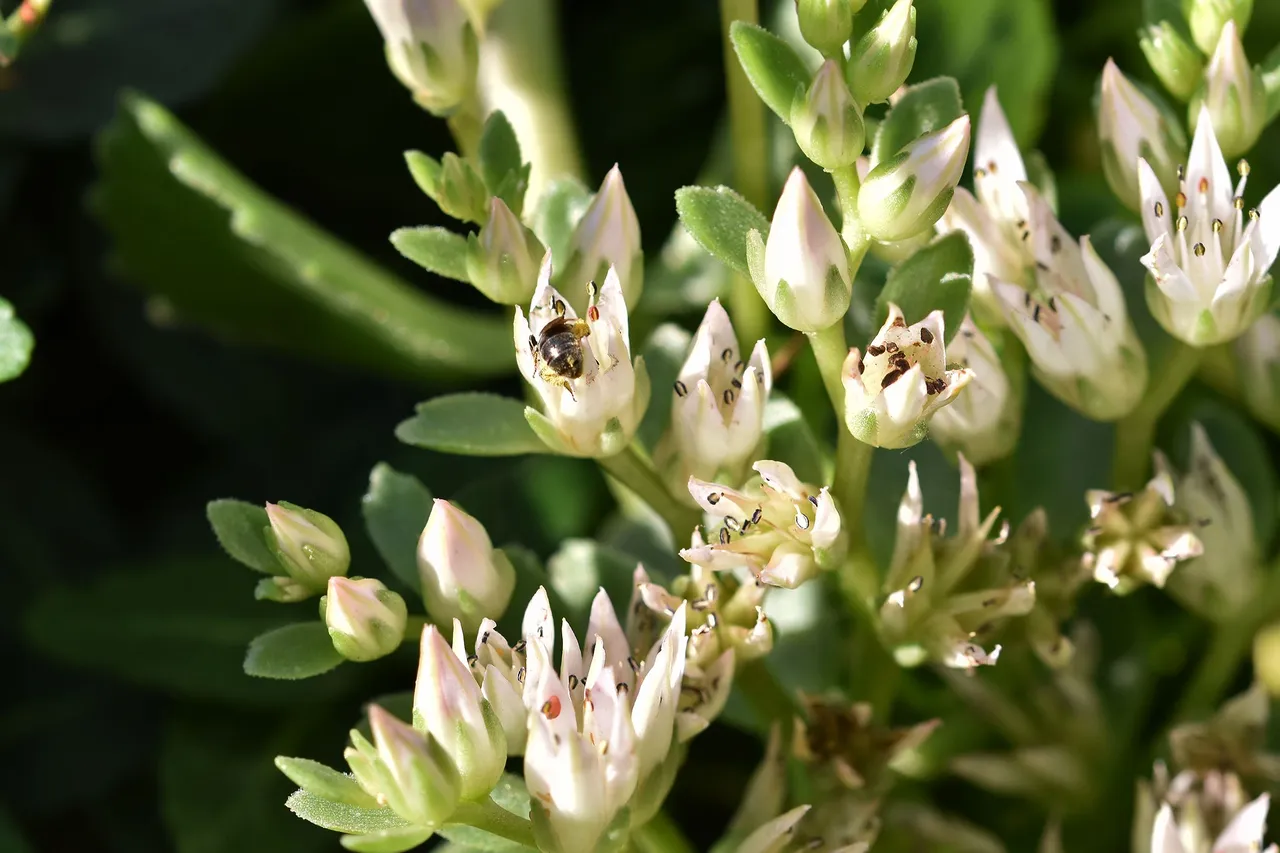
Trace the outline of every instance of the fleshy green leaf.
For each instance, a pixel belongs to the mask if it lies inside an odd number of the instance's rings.
[[[479,171],[486,186],[491,194],[502,198],[516,215],[520,215],[527,186],[528,171],[523,161],[517,137],[509,121],[501,111],[494,111],[487,117],[478,147]]]
[[[0,297],[0,382],[8,381],[22,374],[29,362],[34,345],[34,338],[29,328],[17,317],[11,304]]]
[[[416,559],[416,545],[433,506],[431,493],[415,476],[397,471],[385,463],[378,463],[371,472],[368,490],[361,503],[368,533],[383,560],[401,581],[417,592],[421,588]]]
[[[276,767],[293,782],[313,795],[336,802],[372,809],[378,808],[377,801],[361,787],[352,775],[340,772],[321,763],[309,759],[278,756],[275,760]]]
[[[467,245],[466,238],[445,228],[437,226],[402,227],[392,232],[390,240],[399,253],[429,271],[441,276],[466,283],[470,282],[466,267]]]
[[[762,213],[732,189],[722,186],[714,188],[691,186],[676,190],[676,206],[679,218],[695,241],[715,257],[742,275],[749,275],[746,257],[747,234],[753,230],[758,231],[762,239],[768,237],[769,223]]]
[[[419,846],[426,841],[434,834],[432,830],[412,826],[396,829],[388,829],[376,833],[361,835],[346,835],[341,838],[341,843],[344,848],[359,853],[401,853]]]
[[[543,192],[537,203],[532,229],[545,247],[552,252],[553,258],[558,265],[568,262],[569,243],[575,227],[592,200],[593,193],[575,178],[562,178],[551,183]]]
[[[616,607],[625,607],[630,598],[636,561],[625,555],[603,546],[592,540],[579,539],[566,541],[548,561],[547,571],[550,587],[562,599],[572,615],[569,620],[575,624],[584,621],[589,613],[592,601],[598,591],[603,587]]]
[[[666,323],[655,329],[641,349],[650,377],[652,385],[658,391],[653,394],[637,432],[638,439],[651,453],[670,424],[673,395],[670,391],[688,352],[691,339],[689,332],[676,324]]]
[[[959,85],[956,80],[949,77],[940,77],[907,87],[880,124],[872,148],[871,163],[884,162],[921,135],[940,129],[964,114]]]
[[[781,461],[791,466],[798,478],[809,484],[819,484],[827,482],[825,471],[826,465],[821,449],[813,433],[798,407],[789,399],[775,391],[771,395],[765,409],[764,430],[767,437],[767,448],[763,458]]]
[[[877,311],[880,324],[888,317],[888,303],[898,304],[909,324],[920,321],[933,310],[943,310],[946,340],[950,341],[958,330],[967,310],[971,287],[973,253],[967,238],[962,232],[952,232],[933,241],[892,270],[877,300]]]
[[[217,499],[207,505],[206,514],[220,545],[235,560],[257,571],[272,575],[283,575],[284,570],[273,552],[266,533],[271,526],[264,507],[235,499]]]
[[[525,417],[525,404],[518,400],[485,393],[463,393],[438,397],[418,405],[414,416],[396,427],[396,438],[407,444],[455,454],[481,456],[508,456],[547,452],[547,448],[530,427]]]
[[[739,61],[748,79],[766,105],[785,122],[789,122],[792,103],[810,84],[810,76],[801,57],[786,41],[758,26],[741,21],[735,21],[730,27],[730,36]]]
[[[309,678],[331,670],[343,662],[343,658],[335,649],[324,624],[317,621],[287,625],[261,634],[250,643],[244,662],[244,673],[257,677],[290,680]]]
[[[326,829],[356,835],[368,835],[409,826],[409,823],[388,808],[363,808],[329,800],[301,789],[288,796],[286,807],[300,818]]]
[[[94,210],[114,237],[117,268],[148,291],[163,297],[179,316],[237,341],[270,345],[313,357],[410,378],[496,375],[509,372],[514,363],[508,322],[454,307],[423,294],[258,189],[202,143],[161,106],[138,96],[128,96],[99,144],[101,178],[92,196]]]

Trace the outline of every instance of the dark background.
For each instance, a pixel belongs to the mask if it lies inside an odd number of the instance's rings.
[[[279,616],[251,599],[252,576],[219,554],[203,516],[208,498],[285,499],[328,512],[354,532],[369,470],[380,459],[418,474],[436,494],[491,508],[483,518],[498,542],[518,540],[545,554],[567,535],[590,535],[609,505],[604,485],[590,464],[553,460],[459,460],[398,445],[391,427],[437,389],[220,340],[182,323],[152,323],[159,311],[112,271],[111,238],[90,210],[90,191],[100,176],[94,137],[111,119],[120,87],[131,87],[170,105],[200,137],[260,186],[425,290],[477,307],[482,300],[455,284],[436,280],[394,253],[385,236],[398,226],[447,222],[409,179],[399,152],[413,147],[437,154],[452,146],[444,125],[416,108],[385,67],[377,34],[359,0],[57,0],[47,27],[16,65],[0,73],[0,290],[37,335],[35,358],[24,377],[0,388],[0,662],[0,851],[113,851],[334,850],[337,838],[293,818],[280,805],[291,787],[268,762],[275,753],[306,755],[337,763],[344,733],[367,696],[405,687],[406,656],[300,686],[251,682],[236,670],[246,640]],[[717,8],[711,0],[651,0],[642,4],[566,0],[561,22],[570,93],[592,184],[616,161],[621,164],[653,256],[674,224],[673,190],[697,179],[719,122],[724,100]],[[944,71],[960,77],[971,109],[986,83],[998,81],[1022,143],[1039,146],[1058,173],[1064,221],[1078,233],[1111,208],[1099,170],[1090,100],[1106,57],[1150,82],[1134,37],[1142,13],[1137,0],[921,0],[921,54],[913,80]],[[699,842],[714,838],[759,747],[726,730],[700,739],[695,758],[725,784],[682,783],[675,807]],[[1248,40],[1255,61],[1280,38],[1280,14],[1260,2]],[[1254,178],[1269,188],[1280,171],[1274,128],[1260,147]],[[937,9],[965,26],[923,29]],[[356,562],[373,558],[368,542],[352,534]],[[153,240],[165,244],[168,225],[157,222]],[[1024,830],[1040,817],[1005,820]]]

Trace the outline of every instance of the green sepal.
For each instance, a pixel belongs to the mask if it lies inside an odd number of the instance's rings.
[[[305,791],[318,797],[335,802],[367,809],[379,809],[377,800],[360,786],[354,777],[309,759],[283,756],[277,756],[275,760],[276,767],[287,777]]]
[[[296,603],[307,599],[318,593],[318,590],[300,583],[286,575],[261,579],[255,587],[254,596],[256,600],[267,600],[282,603]]]
[[[383,830],[375,833],[359,835],[344,835],[339,841],[345,849],[361,853],[400,853],[416,848],[431,838],[435,833],[431,828],[409,827]]]
[[[925,134],[945,127],[964,114],[959,85],[955,79],[948,77],[938,77],[907,87],[879,125],[872,144],[871,163],[877,166],[900,152],[910,143]]]
[[[400,254],[427,270],[443,277],[470,284],[467,262],[467,238],[440,226],[400,227],[390,234],[390,241]]]

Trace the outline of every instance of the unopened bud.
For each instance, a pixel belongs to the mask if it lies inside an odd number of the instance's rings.
[[[844,81],[839,63],[834,60],[827,60],[818,71],[804,98],[796,100],[792,108],[791,125],[798,145],[809,159],[828,171],[852,165],[862,153],[865,142],[865,128],[862,115]]]
[[[858,194],[858,212],[860,221],[869,234],[881,241],[904,240],[932,228],[947,209],[965,165],[970,143],[970,120],[966,114],[942,128],[919,137],[887,160],[875,166],[867,176]]]
[[[409,151],[405,156],[412,176],[420,189],[434,201],[444,213],[456,219],[481,224],[485,223],[489,208],[489,194],[480,176],[466,160],[451,152],[445,153],[441,162],[419,151]]]
[[[320,612],[336,650],[347,659],[360,662],[371,661],[389,654],[398,648],[403,638],[407,617],[407,608],[401,596],[385,587],[383,583],[373,578],[351,579],[333,576],[329,581],[327,594],[320,600]]]
[[[364,0],[386,44],[387,61],[392,71],[409,90],[420,105],[437,115],[448,115],[470,96],[475,85],[478,56],[475,30],[458,0]]]
[[[433,738],[423,735],[379,706],[371,705],[367,713],[374,741],[372,746],[357,732],[352,732],[353,748],[348,749],[348,760],[361,784],[400,817],[420,826],[436,826],[446,821],[456,810],[460,797],[461,785],[458,772],[449,757]]]
[[[1183,5],[1194,41],[1205,55],[1214,52],[1223,30],[1229,23],[1233,23],[1242,34],[1246,29],[1253,10],[1253,0],[1184,0]]]
[[[488,220],[477,236],[473,233],[468,238],[467,269],[469,279],[476,288],[493,302],[510,305],[529,303],[536,285],[539,266],[545,250],[534,234],[519,220],[501,198],[494,196],[490,201]]]
[[[851,282],[846,248],[801,170],[795,167],[790,174],[774,213],[767,242],[755,230],[748,234],[747,256],[753,282],[771,311],[787,326],[805,332],[818,331],[841,321],[848,309],[851,296]]]
[[[865,4],[866,0],[796,0],[797,16],[801,33],[806,42],[826,56],[843,58],[843,46],[852,36],[854,15]]]
[[[1191,97],[1200,84],[1204,68],[1204,59],[1194,45],[1187,41],[1168,20],[1144,26],[1139,35],[1141,48],[1150,66],[1167,90],[1178,99],[1185,101]]]
[[[1273,313],[1265,313],[1254,322],[1245,333],[1231,344],[1238,366],[1242,397],[1250,413],[1276,431],[1280,431],[1280,316]]]
[[[331,577],[345,575],[350,565],[350,553],[346,539],[338,525],[325,515],[283,501],[278,504],[265,504],[270,526],[269,540],[273,541],[277,557],[290,578],[316,593],[325,589]]]
[[[515,573],[510,561],[501,551],[494,549],[486,531],[479,521],[447,501],[436,499],[419,541],[417,557],[425,607],[432,620],[446,625],[457,618],[468,633],[473,633],[485,618],[499,619],[506,610],[514,589]]]
[[[1201,102],[1208,109],[1219,144],[1225,157],[1232,158],[1246,153],[1257,140],[1267,120],[1267,101],[1266,92],[1260,72],[1249,64],[1241,43],[1237,26],[1229,20],[1224,27],[1205,74],[1205,85],[1202,98],[1198,95],[1192,102],[1190,115],[1193,123],[1199,114]]]
[[[570,260],[558,279],[570,286],[560,288],[576,300],[583,291],[583,284],[588,281],[603,282],[611,266],[615,270],[628,308],[633,308],[640,297],[643,285],[643,256],[638,218],[628,194],[619,167],[615,164],[603,180],[599,190],[576,227],[570,242]]]
[[[865,104],[887,101],[892,94],[904,84],[912,68],[917,48],[916,32],[916,11],[911,0],[897,0],[874,27],[859,39],[853,47],[845,70],[850,90],[859,102]]]
[[[1169,120],[1154,102],[1125,77],[1113,61],[1109,59],[1103,69],[1098,119],[1104,174],[1113,191],[1121,201],[1133,210],[1139,210],[1142,204],[1138,174],[1138,159],[1146,159],[1168,194],[1175,194],[1177,187],[1177,169],[1185,161],[1186,141],[1179,127]]]

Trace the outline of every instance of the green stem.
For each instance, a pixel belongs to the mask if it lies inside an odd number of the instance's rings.
[[[755,711],[768,723],[777,722],[788,728],[792,719],[800,713],[801,709],[796,697],[781,685],[762,659],[758,659],[737,668],[734,685],[740,690]]]
[[[445,120],[454,139],[459,153],[468,158],[474,158],[477,154],[484,123],[483,108],[477,99],[473,97],[464,101],[455,112]]]
[[[695,849],[675,822],[663,811],[659,811],[651,820],[632,832],[630,840],[632,848],[639,853],[695,853]]]
[[[1195,373],[1201,361],[1203,351],[1175,341],[1170,352],[1159,363],[1153,372],[1144,396],[1132,412],[1117,422],[1112,467],[1113,486],[1118,490],[1129,491],[1141,488],[1147,472],[1154,443],[1156,427],[1160,417]]]
[[[423,630],[431,621],[428,617],[415,615],[411,615],[407,617],[402,643],[418,643],[421,637]]]
[[[531,848],[537,849],[531,822],[502,808],[491,800],[486,799],[482,801],[460,803],[449,821],[450,824],[471,826],[497,836]]]
[[[836,413],[837,420],[843,421],[844,413],[844,389],[841,379],[844,361],[849,352],[842,322],[838,322],[818,332],[806,333],[818,364],[823,383]]]
[[[0,33],[0,66],[8,66],[16,59],[23,46],[43,23],[53,0],[23,0],[19,7],[3,21],[3,33]]]
[[[698,511],[672,496],[651,463],[632,445],[616,455],[596,460],[604,471],[639,497],[661,516],[670,528],[676,542],[686,541],[690,533],[700,520]]]
[[[870,239],[862,227],[857,212],[857,197],[860,187],[860,179],[855,165],[830,171],[841,212],[841,236],[849,250],[850,260],[850,277],[854,277],[870,245]]]
[[[739,62],[730,38],[730,27],[735,20],[755,24],[760,21],[757,0],[720,0],[720,12],[723,55],[726,81],[734,187],[757,209],[766,210],[769,203],[768,180],[767,127],[764,106],[757,96]],[[744,353],[757,340],[765,335],[769,325],[769,312],[754,285],[745,275],[733,274],[731,283],[730,308]]]

